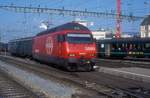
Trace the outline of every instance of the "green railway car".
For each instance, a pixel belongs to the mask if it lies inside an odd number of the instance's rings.
[[[97,43],[98,57],[103,57],[107,58],[108,57],[123,58],[128,56],[135,57],[150,57],[150,38],[121,38],[119,39],[112,39],[98,40]]]

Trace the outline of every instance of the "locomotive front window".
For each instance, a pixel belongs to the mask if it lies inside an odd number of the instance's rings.
[[[93,39],[91,35],[89,34],[76,34],[70,33],[72,34],[67,34],[67,41],[71,43],[89,43],[93,42]]]

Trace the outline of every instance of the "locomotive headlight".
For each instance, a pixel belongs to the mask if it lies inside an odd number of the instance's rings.
[[[85,62],[89,64],[91,62],[89,61]]]
[[[69,56],[75,56],[75,54],[69,54]]]
[[[91,54],[91,56],[95,56],[95,54]]]

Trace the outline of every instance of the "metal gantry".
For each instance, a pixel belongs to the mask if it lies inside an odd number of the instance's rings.
[[[60,9],[46,8],[38,6],[40,7],[30,7],[32,6],[26,7],[21,6],[9,5],[0,5],[0,9],[11,11],[17,12],[20,13],[36,13],[43,14],[41,13],[50,14],[62,15],[77,16],[85,16],[94,17],[103,18],[101,17],[108,18],[112,18],[116,19],[117,14],[115,13],[98,12],[90,11],[86,10],[86,9],[82,11],[80,10],[73,10],[65,9],[64,7]],[[145,18],[143,17],[138,16],[124,15],[120,15],[120,19],[123,19],[131,21],[134,21]]]

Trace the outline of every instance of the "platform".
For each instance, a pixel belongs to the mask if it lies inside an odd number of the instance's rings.
[[[114,68],[100,67],[101,68],[97,71],[101,72],[113,75],[122,77],[135,80],[143,82],[149,82],[150,84],[150,69],[146,68],[133,67],[119,68]]]

